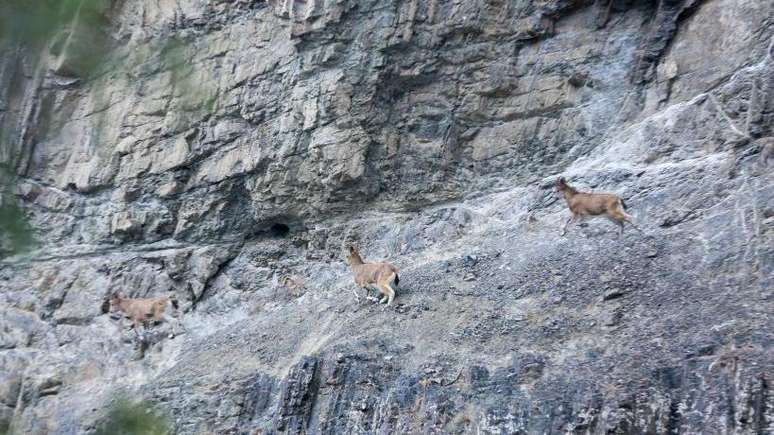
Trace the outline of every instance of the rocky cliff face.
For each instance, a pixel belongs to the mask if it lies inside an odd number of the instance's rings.
[[[149,400],[169,415],[177,433],[706,433],[764,434],[774,431],[773,361],[774,327],[774,4],[765,0],[547,0],[543,1],[235,0],[100,1],[95,10],[82,0],[77,11],[38,46],[9,38],[0,48],[0,118],[3,163],[16,175],[12,193],[28,217],[37,244],[29,252],[4,257],[0,269],[0,425],[25,434],[92,433],[118,391]],[[569,213],[551,187],[560,173],[581,189],[620,193],[643,230],[617,237],[614,226],[600,218],[558,234]],[[151,329],[146,347],[139,347],[129,326],[105,313],[104,298],[116,290],[135,297],[172,294],[179,299],[185,333],[169,340],[164,324]],[[388,308],[356,298],[341,248],[355,242],[368,259],[389,259],[402,270],[396,306]],[[278,282],[288,273],[300,276],[304,285],[290,291]]]

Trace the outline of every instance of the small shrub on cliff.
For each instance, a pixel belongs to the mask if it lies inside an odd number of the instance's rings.
[[[31,247],[33,242],[32,231],[24,212],[18,204],[13,194],[13,179],[5,168],[0,163],[0,258],[22,252]]]
[[[32,241],[31,229],[30,229],[23,212],[16,204],[8,200],[4,201],[0,198],[0,259],[4,256],[21,252],[31,245]]]
[[[114,402],[104,420],[99,424],[95,433],[98,435],[163,435],[171,433],[171,426],[167,418],[149,404],[145,402],[134,402],[124,398],[119,398]]]

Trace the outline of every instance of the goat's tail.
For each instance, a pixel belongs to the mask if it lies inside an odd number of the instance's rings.
[[[623,198],[619,198],[620,203],[623,209],[626,210],[628,207],[626,203]]]
[[[169,299],[172,305],[176,310],[179,309],[179,304],[177,298],[174,296],[170,296]]]
[[[400,281],[399,276],[397,272],[394,272],[394,282],[396,287],[398,287]]]

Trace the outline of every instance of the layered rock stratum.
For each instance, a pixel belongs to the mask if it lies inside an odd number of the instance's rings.
[[[145,400],[168,415],[175,434],[331,433],[396,433],[761,434],[774,432],[774,316],[774,3],[767,0],[468,0],[164,0],[102,1],[95,10],[82,0],[77,13],[38,44],[11,38],[0,44],[0,121],[3,163],[14,176],[10,196],[24,212],[35,243],[20,253],[5,248],[0,268],[0,424],[16,434],[91,434],[118,393]],[[622,237],[602,218],[559,235],[569,212],[552,185],[560,174],[579,188],[621,194],[643,231],[628,228]],[[105,298],[117,290],[132,298],[172,294],[178,299],[185,333],[169,340],[163,324],[150,329],[148,349],[139,348],[128,323],[105,313]],[[356,298],[342,248],[356,243],[368,260],[389,260],[401,268],[399,293],[392,308]],[[302,289],[283,288],[279,278],[292,274],[302,278]]]

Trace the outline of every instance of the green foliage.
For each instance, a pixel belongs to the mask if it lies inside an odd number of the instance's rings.
[[[4,197],[0,201],[0,234],[2,234],[0,241],[0,258],[5,254],[14,254],[22,252],[31,246],[33,242],[32,233],[31,229],[22,210],[14,201],[7,199],[8,195],[0,195]]]
[[[23,211],[19,206],[12,192],[12,179],[10,175],[0,167],[0,258],[6,255],[20,253],[31,247],[33,243],[32,230]]]
[[[79,76],[86,76],[96,68],[104,52],[108,38],[103,32],[107,21],[106,14],[111,4],[110,0],[1,0],[0,5],[0,43],[21,44],[28,47],[41,47],[48,44],[50,53],[55,56],[63,55],[64,62],[61,66],[62,72]]]
[[[171,35],[160,41],[129,47],[118,47],[112,57],[110,53],[109,18],[111,11],[119,8],[122,1],[114,0],[0,0],[0,44],[37,48],[31,52],[49,53],[48,64],[59,74],[87,78],[97,76],[104,72],[126,73],[131,77],[157,72],[159,68],[170,72],[170,84],[180,98],[177,110],[206,113],[214,109],[217,91],[207,82],[215,77],[200,76],[191,63],[198,49],[193,43]]]
[[[172,433],[172,428],[167,417],[162,414],[147,402],[136,402],[122,396],[114,400],[106,416],[97,425],[95,435],[168,435]],[[0,435],[16,435],[20,432],[6,421],[0,420]]]
[[[76,17],[87,25],[97,25],[102,22],[104,13],[110,5],[110,0],[3,0],[0,4],[0,38],[32,43],[45,43],[54,34],[69,26]]]
[[[96,435],[163,435],[171,433],[171,428],[168,419],[157,411],[149,404],[145,402],[134,402],[126,398],[119,398],[113,404],[104,420],[97,427]]]

